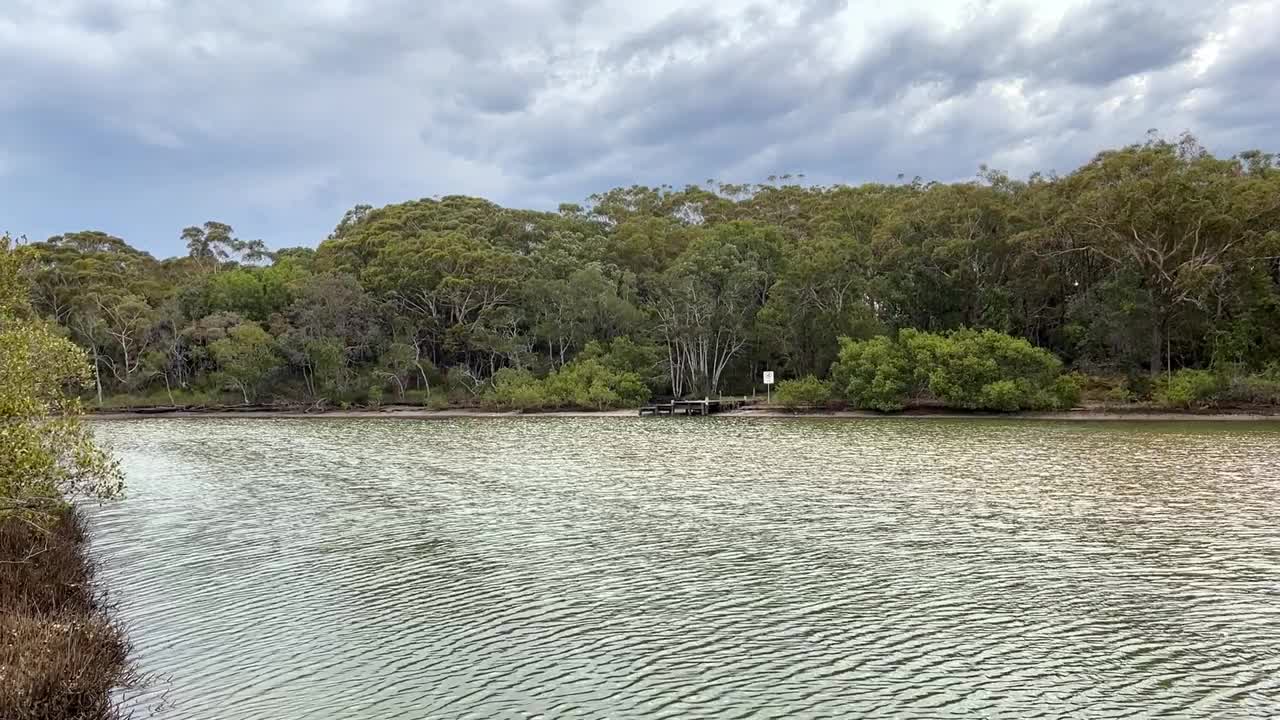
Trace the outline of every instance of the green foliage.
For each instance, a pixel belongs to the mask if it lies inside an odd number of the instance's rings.
[[[213,221],[183,229],[186,256],[159,261],[102,231],[67,233],[29,247],[35,312],[49,319],[88,354],[95,395],[215,390],[228,378],[210,350],[234,326],[253,321],[267,331],[284,362],[255,390],[315,403],[362,402],[375,386],[401,400],[424,394],[474,404],[502,368],[523,368],[548,380],[546,405],[607,406],[629,403],[635,394],[611,381],[575,376],[575,362],[597,361],[614,374],[636,374],[653,392],[677,396],[750,392],[758,367],[773,367],[785,377],[832,374],[834,393],[864,407],[895,410],[911,400],[932,398],[954,407],[980,409],[1067,407],[1076,401],[1053,356],[1084,372],[1128,378],[1132,399],[1150,398],[1152,379],[1182,367],[1231,367],[1234,375],[1257,373],[1280,355],[1280,177],[1274,156],[1255,152],[1215,159],[1188,136],[1171,141],[1155,137],[1144,143],[1103,152],[1073,173],[1016,180],[986,169],[975,182],[812,187],[786,177],[763,184],[616,188],[551,213],[504,208],[482,199],[456,196],[351,208],[317,249],[291,248],[268,254],[260,241],[240,240],[229,225]]]
[[[485,397],[487,403],[501,408],[525,411],[558,408],[574,408],[598,410],[639,406],[650,398],[650,390],[639,376],[632,372],[613,370],[598,359],[587,359],[574,362],[540,380],[529,371],[506,368],[499,370],[494,377],[492,385]]]
[[[66,396],[66,388],[85,384],[90,376],[84,352],[43,321],[35,318],[28,303],[28,287],[21,277],[24,256],[7,235],[0,235],[0,518],[15,514],[44,520],[62,506],[64,496],[80,494],[107,496],[119,493],[123,480],[113,461],[94,445],[89,429],[81,421],[81,407],[77,398]]]
[[[1061,410],[1070,409],[1080,404],[1087,378],[1079,373],[1068,373],[1060,376],[1055,380],[1051,393],[1055,407]]]
[[[548,398],[557,406],[599,410],[640,406],[650,398],[651,392],[640,376],[632,372],[613,370],[598,360],[581,360],[570,364],[553,373],[544,380]]]
[[[992,331],[959,330],[943,336],[907,331],[900,333],[899,342],[904,345],[915,366],[916,379],[923,382],[930,394],[950,407],[1007,411],[1026,409],[1040,409],[1054,406],[1053,391],[1062,369],[1061,361],[1046,351],[1035,347],[1025,340]]]
[[[1150,376],[1146,374],[1134,372],[1130,372],[1125,379],[1124,389],[1128,397],[1137,399],[1150,398],[1153,392],[1155,385]]]
[[[1122,405],[1134,402],[1137,399],[1131,391],[1124,385],[1120,385],[1110,389],[1103,395],[1103,401],[1109,405],[1117,404]]]
[[[848,400],[853,407],[888,412],[901,410],[913,393],[913,368],[903,346],[882,335],[862,342],[841,337],[838,357],[831,371],[835,391]]]
[[[196,407],[201,406],[230,404],[241,400],[238,392],[233,394],[214,391],[176,389],[168,393],[160,387],[145,394],[117,394],[106,396],[102,403],[95,403],[96,408],[110,410],[118,410],[134,408],[157,407],[169,405]]]
[[[1227,366],[1214,371],[1189,369],[1180,370],[1157,383],[1154,397],[1157,403],[1166,407],[1180,409],[1201,409],[1225,403],[1249,406],[1280,406],[1280,380],[1265,371],[1260,374],[1249,374],[1240,368]]]
[[[801,378],[779,381],[776,391],[777,402],[790,410],[804,407],[822,407],[831,399],[832,393],[831,384],[823,381],[812,375],[807,375]]]
[[[976,402],[966,407],[994,410],[1005,412],[1014,412],[1026,406],[1030,399],[1028,390],[1023,384],[1013,380],[998,380],[982,386]]]
[[[1252,405],[1261,405],[1280,406],[1280,380],[1268,374],[1249,376],[1232,376],[1224,384],[1218,398],[1224,401]]]
[[[259,390],[281,363],[275,352],[271,336],[259,326],[253,323],[243,323],[228,330],[226,336],[212,343],[209,348],[218,367],[217,377],[241,390],[245,404],[254,401]]]
[[[211,275],[205,288],[206,304],[209,312],[233,312],[257,321],[265,321],[272,310],[277,312],[280,308],[268,308],[265,289],[258,276],[249,270],[236,269]]]
[[[491,388],[486,398],[488,402],[501,408],[524,411],[543,409],[550,404],[543,382],[526,370],[518,370],[511,368],[503,368],[495,374]]]
[[[582,361],[597,360],[608,369],[618,373],[631,373],[641,378],[652,387],[662,383],[662,374],[660,366],[661,350],[658,346],[637,344],[628,337],[623,336],[604,341],[591,341],[584,348],[578,359]]]
[[[1175,373],[1169,378],[1158,383],[1154,395],[1157,402],[1167,407],[1190,409],[1212,405],[1222,388],[1220,378],[1210,371],[1187,369],[1183,369]]]
[[[1280,382],[1280,361],[1273,361],[1269,363],[1261,374],[1261,377],[1266,380]]]
[[[883,336],[860,342],[845,339],[831,376],[853,406],[884,411],[900,410],[913,398],[928,396],[943,402],[947,407],[1008,412],[1019,410],[1074,406],[1080,396],[1079,379],[1061,374],[1062,364],[1055,356],[1023,340],[991,331],[960,330],[942,335],[903,329],[896,341]]]

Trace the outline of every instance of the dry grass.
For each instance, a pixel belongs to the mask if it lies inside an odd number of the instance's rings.
[[[0,519],[0,718],[7,720],[101,720],[119,717],[110,695],[113,689],[130,684],[132,676],[125,637],[101,607],[92,585],[93,567],[84,550],[85,533],[79,516],[72,508],[61,511],[48,528],[13,515]]]

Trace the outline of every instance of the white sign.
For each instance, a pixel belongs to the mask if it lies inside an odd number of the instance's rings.
[[[763,384],[770,385],[774,384],[774,371],[764,371],[763,374]]]

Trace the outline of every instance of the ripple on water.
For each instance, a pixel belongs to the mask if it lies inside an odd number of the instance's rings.
[[[98,423],[99,434],[120,454],[131,489],[128,499],[93,509],[96,553],[106,561],[103,576],[133,633],[143,669],[169,675],[167,718],[795,717],[1275,717],[1280,709],[1280,432],[1261,426],[905,421],[546,419],[503,420],[153,420]]]

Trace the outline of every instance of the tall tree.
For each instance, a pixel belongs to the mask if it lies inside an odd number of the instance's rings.
[[[1159,140],[1103,154],[1064,181],[1069,200],[1064,212],[1050,230],[1049,253],[1084,252],[1102,258],[1116,276],[1130,278],[1146,324],[1149,340],[1149,370],[1154,376],[1165,369],[1172,324],[1191,313],[1212,313],[1239,270],[1250,262],[1249,229],[1240,214],[1232,212],[1233,196],[1238,185],[1236,164],[1211,157],[1191,137],[1175,143]]]

